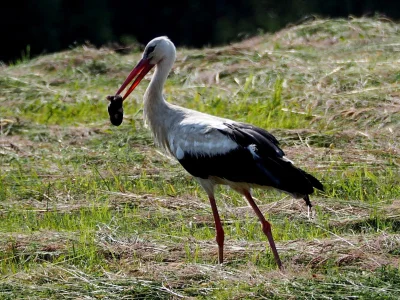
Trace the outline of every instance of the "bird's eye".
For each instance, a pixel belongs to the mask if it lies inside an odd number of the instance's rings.
[[[147,55],[148,55],[153,52],[156,46],[149,46],[147,49]]]

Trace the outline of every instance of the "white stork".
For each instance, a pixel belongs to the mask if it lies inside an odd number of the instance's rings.
[[[159,37],[150,41],[144,51],[142,59],[132,71],[114,96],[108,96],[110,119],[114,125],[119,125],[122,121],[122,103],[152,68],[156,66],[155,72],[144,95],[144,116],[154,136],[155,143],[176,159],[199,183],[203,187],[209,198],[215,222],[219,264],[223,262],[223,255],[224,233],[214,196],[214,187],[218,184],[227,185],[244,196],[258,217],[262,225],[262,230],[267,237],[276,262],[279,268],[283,268],[272,236],[270,223],[266,220],[251,195],[251,188],[274,188],[287,193],[296,198],[303,198],[311,209],[309,197],[315,188],[323,190],[322,184],[313,176],[294,166],[292,162],[286,158],[284,152],[278,147],[278,142],[274,136],[265,130],[252,125],[210,115],[171,104],[165,101],[162,93],[164,84],[176,58],[176,50],[174,44],[166,37]],[[122,98],[120,94],[132,80],[131,86]]]

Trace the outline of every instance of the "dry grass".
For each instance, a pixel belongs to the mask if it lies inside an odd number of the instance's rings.
[[[396,299],[400,291],[399,259],[400,255],[400,92],[399,87],[400,37],[398,24],[377,19],[351,19],[347,20],[318,20],[287,28],[273,35],[263,35],[228,46],[208,49],[178,49],[178,58],[165,90],[169,101],[202,111],[255,124],[268,129],[279,139],[288,157],[323,181],[327,191],[312,196],[316,215],[309,221],[304,203],[272,191],[254,191],[261,209],[273,225],[273,232],[286,269],[284,273],[278,272],[256,219],[244,200],[233,192],[221,187],[217,199],[226,232],[226,264],[217,265],[213,218],[204,193],[179,166],[155,149],[142,119],[142,97],[146,84],[140,85],[125,106],[126,116],[122,127],[114,128],[109,125],[104,97],[118,87],[140,55],[139,51],[123,56],[110,50],[84,47],[41,57],[0,69],[0,254],[0,297],[5,299],[24,298],[146,299],[185,298],[337,299],[342,298]]]

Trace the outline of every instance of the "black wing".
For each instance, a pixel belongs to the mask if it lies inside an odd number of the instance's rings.
[[[247,147],[252,144],[256,145],[258,152],[267,155],[272,156],[276,156],[282,158],[285,154],[282,149],[279,148],[279,143],[275,137],[272,134],[265,130],[249,124],[243,123],[237,123],[231,124],[223,123],[229,129],[223,130],[218,129],[220,132],[229,137],[235,141],[243,147]]]
[[[279,148],[279,143],[274,136],[265,130],[245,123],[224,123],[226,129],[216,129],[220,132],[237,143],[238,147],[226,153],[214,155],[202,155],[202,156],[185,153],[184,157],[179,161],[188,172],[197,177],[204,178],[211,176],[217,176],[235,182],[245,182],[265,186],[270,186],[299,196],[311,194],[314,187],[322,190],[322,184],[311,175],[300,169],[295,167],[291,162],[285,159],[283,150]]]

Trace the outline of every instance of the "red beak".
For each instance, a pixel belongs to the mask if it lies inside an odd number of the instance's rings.
[[[150,64],[149,60],[144,58],[139,61],[139,62],[134,69],[133,69],[124,82],[118,90],[116,94],[117,95],[119,95],[134,78],[136,77],[129,89],[128,89],[123,97],[124,101],[129,95],[136,87],[144,77],[154,66],[154,64]]]

